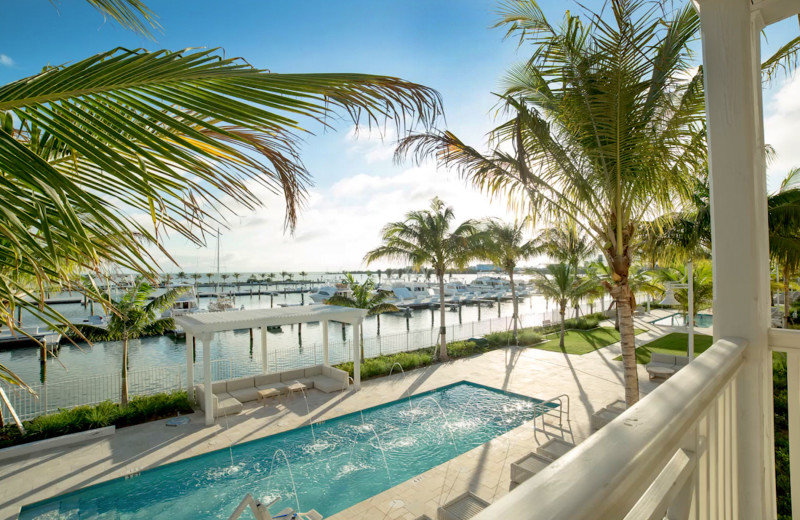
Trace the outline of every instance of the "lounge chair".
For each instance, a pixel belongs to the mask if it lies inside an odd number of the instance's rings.
[[[511,483],[510,490],[512,490],[518,485],[530,478],[551,464],[553,460],[549,458],[533,452],[532,452],[511,464],[510,471]]]
[[[671,355],[654,352],[651,355],[651,361],[646,366],[650,380],[657,379],[667,379],[690,362],[688,357]]]
[[[559,458],[576,446],[572,443],[558,438],[553,438],[543,444],[536,449],[536,453],[553,461]]]
[[[437,508],[437,520],[467,520],[475,516],[491,504],[471,492],[468,491],[449,502]]]
[[[620,399],[614,402],[594,413],[591,418],[591,426],[593,431],[596,431],[612,421],[626,410],[626,403]]]

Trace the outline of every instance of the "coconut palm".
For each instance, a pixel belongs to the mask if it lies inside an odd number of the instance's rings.
[[[565,325],[565,312],[569,303],[584,296],[592,289],[593,285],[591,281],[586,279],[580,279],[577,275],[577,270],[571,265],[567,263],[560,263],[547,265],[544,273],[537,273],[534,284],[544,297],[554,301],[559,305],[560,323],[560,347],[564,349]]]
[[[695,314],[703,310],[711,308],[713,299],[713,284],[711,263],[706,260],[693,264],[693,309]],[[679,265],[675,267],[668,267],[650,271],[654,284],[664,293],[669,283],[687,283],[687,270],[685,265]],[[674,295],[679,304],[681,310],[687,318],[686,322],[688,323],[688,289],[674,289]]]
[[[400,310],[394,305],[385,301],[393,294],[388,291],[376,290],[374,281],[370,278],[361,283],[357,282],[351,273],[346,273],[344,281],[352,292],[352,296],[341,294],[337,294],[325,301],[326,304],[355,308],[364,309],[368,311],[367,316],[376,316],[377,324],[377,334],[380,335],[380,314],[388,312],[396,312]],[[360,334],[361,342],[360,348],[361,352],[361,360],[364,361],[364,345],[363,330]]]
[[[400,261],[410,261],[416,271],[425,266],[431,266],[438,280],[440,303],[440,337],[438,353],[441,360],[448,360],[446,340],[444,277],[447,269],[454,266],[461,268],[469,261],[480,254],[479,227],[476,221],[468,220],[452,229],[454,214],[452,208],[447,206],[436,196],[431,202],[429,210],[411,211],[405,215],[405,220],[387,224],[382,231],[383,245],[368,252],[365,256],[365,260],[368,264],[381,259]]]
[[[163,312],[171,307],[178,297],[185,292],[185,288],[173,288],[149,301],[148,300],[156,289],[139,276],[128,291],[118,300],[112,301],[114,311],[111,315],[107,327],[103,328],[85,324],[75,324],[78,330],[88,341],[122,341],[121,395],[120,400],[123,406],[127,405],[128,399],[127,372],[129,340],[145,336],[160,335],[175,327],[172,317],[162,317]]]
[[[299,274],[301,278],[301,279],[305,280],[306,276],[307,278],[308,273],[304,271],[301,271]]]
[[[205,277],[206,276],[208,281],[208,285],[211,285],[212,279],[214,277],[214,273],[206,273]]]
[[[711,213],[708,178],[705,176],[697,181],[693,198],[684,210],[664,217],[657,222],[657,226],[660,231],[644,240],[652,250],[652,254],[661,261],[677,263],[696,258],[705,258],[711,255]],[[769,248],[771,259],[782,269],[784,301],[788,300],[791,280],[800,269],[800,168],[795,168],[789,171],[776,192],[767,196],[767,207],[769,238]],[[784,327],[788,327],[789,306],[784,304]]]
[[[0,319],[13,327],[10,301],[28,298],[27,293],[69,280],[72,271],[93,272],[106,262],[152,277],[156,270],[153,251],[166,252],[161,238],[174,232],[201,246],[211,225],[234,207],[249,209],[262,205],[256,186],[284,194],[287,227],[294,227],[309,177],[299,157],[299,145],[312,123],[326,126],[339,115],[348,115],[356,124],[393,120],[398,127],[419,122],[428,125],[441,113],[439,94],[428,88],[393,77],[358,74],[281,74],[254,68],[245,59],[229,57],[216,48],[173,51],[118,48],[63,65],[45,67],[41,73],[0,86],[0,174],[6,187],[1,190],[0,247]],[[139,0],[89,0],[90,4],[129,29],[145,34],[156,25],[153,13]],[[113,204],[118,200],[125,204],[125,212]]]
[[[537,254],[536,242],[526,239],[525,232],[529,220],[525,219],[519,223],[506,223],[495,220],[491,220],[485,223],[483,245],[483,256],[499,267],[508,275],[512,293],[513,311],[513,341],[517,343],[519,314],[514,279],[514,272],[519,262]]]
[[[198,285],[198,281],[201,277],[202,275],[198,273],[192,273],[191,276],[192,280],[193,278],[194,284],[195,290],[196,290]]]
[[[233,275],[232,275],[235,280],[236,284],[236,289],[238,292],[239,288],[239,280],[241,276],[241,273],[233,273]]]
[[[607,288],[615,300],[619,315],[627,403],[631,405],[639,399],[632,312],[636,302],[628,283],[631,264],[637,251],[636,230],[652,215],[672,211],[675,202],[687,199],[691,191],[692,179],[705,153],[702,71],[687,75],[691,55],[689,46],[699,30],[699,17],[690,3],[675,12],[654,9],[646,0],[612,0],[610,12],[600,15],[589,13],[586,19],[567,11],[563,23],[552,26],[534,0],[513,0],[502,4],[499,25],[508,29],[508,35],[532,46],[532,58],[508,71],[500,100],[510,118],[489,134],[493,150],[488,156],[469,146],[448,131],[409,136],[398,146],[398,155],[414,154],[419,160],[435,155],[442,164],[455,167],[474,185],[494,195],[506,195],[510,206],[549,224],[570,217],[600,249],[613,274]]]
[[[597,252],[593,243],[575,222],[569,219],[561,220],[555,227],[546,229],[540,232],[533,243],[535,249],[534,254],[544,254],[556,261],[570,264],[576,270],[580,264],[589,259]]]

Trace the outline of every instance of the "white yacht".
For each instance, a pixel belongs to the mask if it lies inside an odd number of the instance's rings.
[[[338,284],[335,286],[323,286],[315,292],[310,294],[310,298],[316,303],[323,303],[327,300],[336,295],[348,297],[352,296],[352,292],[346,284]]]
[[[199,311],[198,299],[193,285],[189,284],[170,284],[167,289],[180,288],[186,288],[187,290],[173,303],[172,307],[163,313],[163,317],[175,317]]]

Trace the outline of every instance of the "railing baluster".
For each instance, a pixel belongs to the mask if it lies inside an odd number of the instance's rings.
[[[790,482],[792,501],[792,518],[800,518],[800,443],[790,441],[800,438],[800,352],[793,350],[787,353],[787,386],[788,408],[788,427],[790,440],[789,445],[790,463]]]

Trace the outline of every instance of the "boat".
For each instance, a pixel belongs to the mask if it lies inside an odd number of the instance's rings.
[[[208,310],[212,312],[217,312],[233,310],[236,308],[235,295],[225,295],[220,293],[218,280],[220,279],[220,249],[219,230],[218,228],[217,239],[216,270],[216,278],[217,282],[216,289],[216,300],[209,302],[208,306]],[[243,311],[244,306],[240,307]]]
[[[184,288],[188,289],[173,303],[170,309],[165,310],[161,317],[175,317],[197,312],[199,311],[198,301],[194,286],[190,284],[170,284],[167,289]]]
[[[310,298],[316,303],[323,303],[334,296],[338,296],[351,297],[353,293],[346,284],[336,284],[336,286],[323,286],[315,292],[310,294]]]

